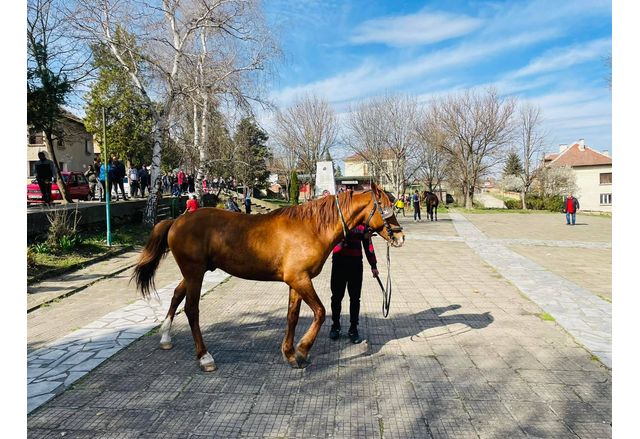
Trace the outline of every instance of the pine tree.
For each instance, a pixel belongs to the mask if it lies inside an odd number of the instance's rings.
[[[518,176],[523,173],[523,169],[521,161],[519,155],[515,151],[511,151],[508,155],[506,164],[503,170],[503,176],[507,176],[512,175]]]
[[[265,187],[269,172],[267,169],[267,161],[272,155],[270,150],[266,143],[269,137],[266,132],[259,128],[253,119],[247,118],[243,118],[238,124],[234,138],[239,156],[242,163],[238,177],[244,180],[245,184],[261,188]]]

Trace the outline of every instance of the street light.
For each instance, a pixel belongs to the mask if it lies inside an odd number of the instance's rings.
[[[111,235],[110,216],[110,195],[111,191],[109,185],[109,181],[108,172],[109,168],[107,148],[106,130],[105,115],[105,108],[102,107],[103,136],[103,141],[104,153],[105,161],[103,165],[105,166],[105,187],[104,189],[106,193],[105,197],[106,203],[106,217],[107,239],[107,245],[110,246],[112,245]]]

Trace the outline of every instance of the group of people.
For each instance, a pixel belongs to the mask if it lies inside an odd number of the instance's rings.
[[[394,205],[394,209],[397,216],[401,211],[403,216],[405,218],[405,208],[410,209],[408,208],[413,207],[414,213],[414,222],[421,222],[421,202],[418,190],[415,190],[415,192],[413,195],[409,195],[403,194],[398,197]]]
[[[138,166],[132,165],[127,171],[123,162],[119,159],[117,155],[112,155],[105,164],[102,162],[100,157],[96,157],[92,165],[88,166],[84,173],[89,183],[89,187],[92,198],[97,198],[101,201],[105,201],[108,193],[110,196],[110,200],[114,200],[112,190],[115,194],[115,201],[119,201],[121,197],[125,201],[130,198],[139,197],[145,197],[145,191],[150,185],[150,174],[145,164]],[[129,182],[129,193],[127,196],[123,182],[126,176]]]

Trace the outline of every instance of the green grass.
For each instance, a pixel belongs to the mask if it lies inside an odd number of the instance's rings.
[[[267,198],[263,198],[265,199],[261,199],[258,201],[264,201],[275,205],[278,207],[285,207],[290,206],[289,202],[285,200],[281,199]]]
[[[543,312],[539,314],[538,315],[538,316],[541,320],[555,322],[555,318],[548,313],[547,312]]]
[[[149,231],[141,225],[123,225],[112,228],[112,247],[106,245],[106,232],[99,230],[79,233],[82,239],[81,243],[68,251],[52,253],[31,253],[31,263],[27,267],[27,282],[31,283],[83,267],[96,260],[136,245],[143,245],[148,237]]]

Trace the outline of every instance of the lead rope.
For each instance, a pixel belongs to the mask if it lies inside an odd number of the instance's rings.
[[[381,280],[377,276],[376,279],[381,289],[383,294],[382,313],[384,318],[387,318],[389,313],[391,300],[392,289],[390,271],[390,245],[387,241],[387,266],[388,270],[387,274],[386,289],[382,284]]]
[[[346,241],[347,235],[347,229],[345,221],[343,215],[342,211],[339,205],[338,197],[339,196],[335,195],[335,200],[341,223],[343,230],[344,238]]]

